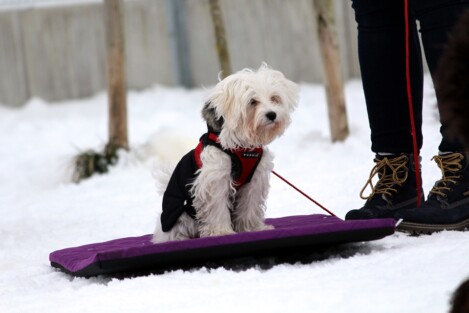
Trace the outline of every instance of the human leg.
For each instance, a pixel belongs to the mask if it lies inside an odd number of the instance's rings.
[[[416,174],[413,158],[413,147],[409,114],[406,73],[406,55],[404,7],[404,1],[388,0],[376,0],[372,1],[352,0],[358,28],[359,59],[371,133],[372,151],[376,153],[375,164],[367,184],[371,185],[372,189],[370,196],[366,197],[367,201],[361,209],[349,211],[345,219],[355,219],[391,217],[399,210],[415,207],[417,203],[417,195],[416,178],[420,173]],[[409,50],[410,50],[410,77],[416,132],[417,148],[419,151],[422,145],[421,122],[423,75],[420,47],[417,30],[413,13],[411,14]],[[373,186],[371,179],[374,174],[378,175],[378,182]]]
[[[442,178],[437,181],[429,194],[427,201],[419,208],[408,210],[400,213],[395,217],[405,220],[399,225],[398,229],[405,231],[428,233],[445,229],[458,230],[469,228],[469,169],[468,154],[464,152],[464,146],[458,141],[453,139],[446,132],[446,128],[450,125],[443,119],[441,130],[443,138],[439,148],[441,153],[433,158],[442,172]],[[425,3],[425,10],[421,16],[422,33],[424,40],[425,50],[433,78],[436,74],[437,63],[442,53],[448,37],[448,33],[452,30],[454,21],[458,21],[458,17],[468,6],[467,1],[430,1]],[[464,42],[469,52],[469,14],[457,24],[457,28],[445,53],[454,53],[451,49],[459,49],[464,48]],[[439,67],[438,71],[452,71],[457,73],[460,68],[469,67],[467,56],[463,56],[458,60],[445,62],[447,69]],[[430,24],[430,16],[435,20],[434,26]],[[436,93],[438,99],[440,89],[436,87]],[[467,81],[468,77],[459,77],[458,81],[462,79]],[[439,102],[440,113],[444,103]],[[447,59],[445,54],[442,58]]]
[[[406,84],[405,35],[404,2],[393,0],[352,0],[358,27],[358,52],[363,86],[371,131],[372,151],[376,153],[382,152],[393,153],[412,153],[413,151]],[[420,46],[415,21],[412,15],[410,26],[410,65],[412,96],[417,136],[418,150],[422,145],[421,122],[423,75]]]

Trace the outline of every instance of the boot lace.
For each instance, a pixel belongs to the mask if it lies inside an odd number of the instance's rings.
[[[457,185],[459,181],[462,177],[462,175],[456,175],[457,172],[461,170],[463,166],[461,162],[464,158],[463,154],[459,153],[452,153],[445,155],[437,155],[432,158],[436,162],[442,173],[442,178],[436,182],[430,192],[432,194],[446,198],[448,192],[452,191],[451,184]]]
[[[406,180],[408,176],[408,169],[406,165],[408,158],[405,154],[391,159],[385,157],[381,160],[375,159],[375,164],[370,173],[369,178],[360,193],[360,197],[365,200],[372,198],[376,194],[382,194],[388,196],[392,196],[393,193],[397,192],[396,185],[401,186]],[[371,189],[371,193],[367,196],[363,194],[369,185]],[[379,178],[375,186],[373,185],[372,180],[377,174]]]

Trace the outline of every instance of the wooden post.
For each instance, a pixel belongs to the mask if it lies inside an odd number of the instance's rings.
[[[343,86],[340,69],[340,61],[337,36],[335,30],[333,0],[313,0],[315,10],[316,14],[319,40],[324,69],[326,92],[328,105],[329,119],[332,141],[341,141],[345,140],[349,133]]]
[[[126,88],[125,65],[123,26],[122,0],[105,0],[104,4],[107,50],[107,69],[108,91],[109,137],[108,146],[118,149],[119,148],[128,149]]]
[[[219,0],[209,0],[210,7],[210,11],[214,28],[216,43],[216,47],[223,79],[224,78],[230,75],[232,71],[231,69],[231,65],[227,42],[222,13],[219,3]]]

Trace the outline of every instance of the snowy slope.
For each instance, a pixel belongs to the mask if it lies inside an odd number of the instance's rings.
[[[51,104],[33,98],[23,109],[0,109],[0,312],[243,312],[401,312],[444,312],[448,311],[451,292],[469,275],[469,233],[447,232],[415,238],[398,233],[382,240],[335,250],[329,258],[304,265],[279,265],[267,271],[255,268],[240,272],[223,269],[170,272],[164,275],[121,280],[103,278],[83,279],[70,277],[51,268],[48,261],[49,252],[62,248],[152,232],[161,199],[157,193],[151,173],[154,164],[160,165],[192,145],[206,129],[199,114],[206,91],[156,87],[150,90],[129,95],[129,117],[131,153],[122,154],[120,163],[107,175],[94,177],[77,185],[68,182],[71,158],[79,152],[90,148],[101,149],[107,138],[106,97],[102,94],[90,99]],[[346,95],[351,135],[344,143],[330,144],[324,91],[322,86],[302,85],[301,102],[285,135],[270,146],[276,156],[276,170],[342,218],[349,209],[360,207],[363,201],[357,196],[373,165],[363,95],[360,81],[347,83]],[[426,193],[441,173],[430,159],[436,152],[439,141],[437,116],[432,88],[427,81],[425,94],[423,167],[424,185]],[[272,191],[268,201],[268,217],[323,212],[273,176]]]

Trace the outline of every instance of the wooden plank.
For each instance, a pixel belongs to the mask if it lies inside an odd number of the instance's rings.
[[[21,25],[17,11],[0,11],[0,40],[1,44],[0,53],[0,103],[12,106],[20,105],[26,101],[29,97],[29,91],[26,77],[23,50],[23,42]]]
[[[179,84],[174,66],[173,59],[177,57],[173,54],[172,45],[175,35],[170,32],[170,23],[165,0],[142,0],[140,1],[124,1],[125,15],[125,22],[124,33],[126,44],[125,43],[126,65],[127,85],[129,89],[143,89],[158,83],[159,84],[175,86]]]
[[[26,68],[28,85],[32,96],[37,96],[49,101],[58,101],[73,98],[87,97],[104,89],[105,70],[104,55],[104,27],[102,23],[102,6],[93,3],[86,5],[55,7],[50,7],[38,9],[31,9],[20,11],[21,20],[24,38],[24,61]]]

